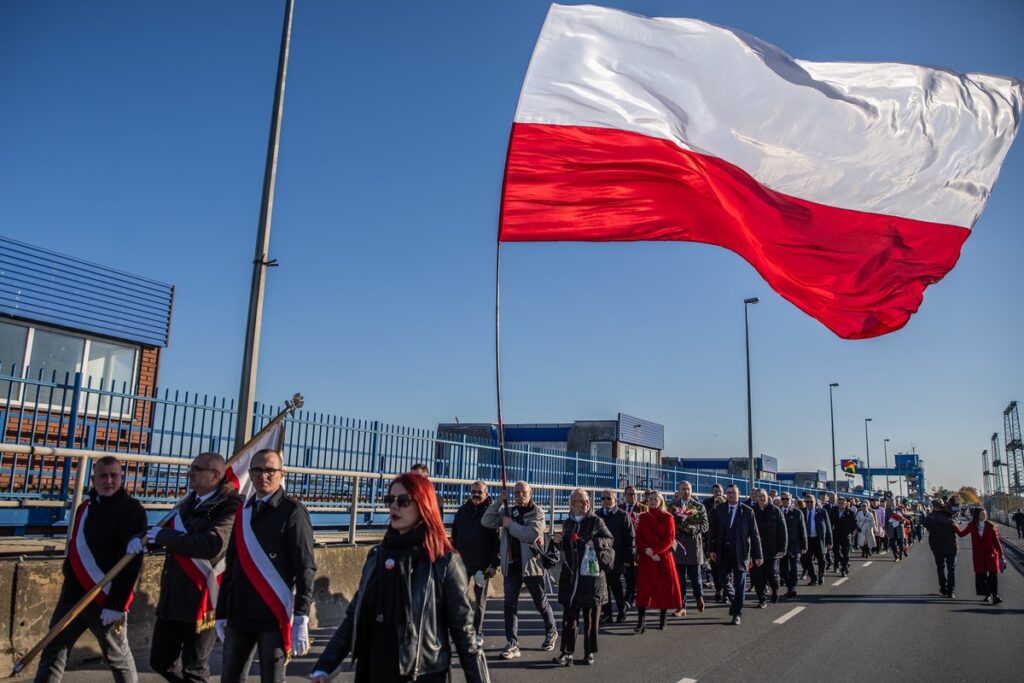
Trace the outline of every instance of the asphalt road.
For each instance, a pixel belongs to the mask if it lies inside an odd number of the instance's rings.
[[[873,678],[944,681],[1024,681],[1024,575],[1012,567],[999,577],[1003,604],[993,607],[975,598],[969,541],[962,539],[957,574],[957,597],[950,600],[939,595],[933,559],[925,544],[914,544],[908,560],[894,564],[890,555],[853,560],[851,574],[845,581],[830,573],[823,586],[798,587],[798,597],[761,610],[747,606],[741,626],[730,625],[726,607],[709,603],[704,615],[692,609],[685,619],[670,618],[666,631],[649,628],[643,636],[632,634],[633,618],[623,625],[602,628],[596,665],[560,669],[551,664],[552,653],[540,651],[543,628],[525,592],[520,606],[520,635],[523,657],[505,662],[498,655],[504,645],[501,601],[491,601],[485,623],[486,647],[493,681],[607,681],[642,680],[646,683],[694,681],[777,680],[807,681],[827,679],[832,683]],[[109,674],[100,664],[65,675],[71,683],[109,680]],[[289,681],[304,681],[319,648],[314,653],[289,664]],[[163,680],[152,673],[142,673],[139,679],[146,682]],[[313,634],[322,644],[331,635],[328,629]],[[136,653],[138,663],[144,669],[145,653]],[[352,673],[345,673],[338,680],[353,681]],[[1014,535],[1009,528],[1001,527],[1002,536]]]

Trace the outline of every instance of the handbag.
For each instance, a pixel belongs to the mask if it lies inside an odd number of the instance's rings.
[[[601,571],[595,550],[591,545],[586,545],[581,563],[580,572],[580,576],[595,577],[600,575]]]

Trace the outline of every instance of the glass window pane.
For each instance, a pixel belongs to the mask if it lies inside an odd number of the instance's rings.
[[[84,339],[57,332],[35,329],[28,366],[30,378],[42,378],[45,386],[35,387],[29,386],[26,390],[26,400],[41,404],[69,407],[73,391],[64,387],[66,377],[68,386],[73,382],[73,374],[81,370],[84,347]],[[55,380],[59,387],[52,390],[48,385],[51,380]]]
[[[29,328],[4,321],[0,321],[0,376],[19,376],[23,370],[25,347]],[[17,382],[12,386],[10,381],[0,381],[0,400],[17,400],[20,386]]]
[[[84,384],[92,389],[122,393],[130,393],[133,388],[133,375],[136,351],[134,348],[105,342],[90,340],[89,356],[84,374],[86,378]],[[87,404],[87,410],[96,410],[109,411],[112,399],[110,395],[98,395],[90,392]],[[114,409],[119,412],[128,406],[128,402],[116,396],[113,400]]]

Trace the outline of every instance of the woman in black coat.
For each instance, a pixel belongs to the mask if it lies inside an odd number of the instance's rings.
[[[603,521],[593,513],[589,497],[585,489],[576,489],[570,496],[570,516],[563,524],[562,530],[554,536],[561,549],[561,565],[558,600],[563,606],[563,632],[561,652],[553,661],[560,666],[572,666],[580,620],[582,617],[584,636],[584,664],[593,664],[597,649],[598,617],[602,605],[608,602],[608,588],[605,573],[615,563],[614,538]],[[592,548],[597,559],[596,576],[583,575],[581,569],[588,548]]]
[[[355,661],[355,682],[360,683],[444,683],[449,678],[452,645],[456,649],[465,678],[469,683],[487,683],[489,679],[483,651],[477,644],[468,592],[468,579],[461,559],[448,542],[438,508],[435,490],[428,478],[407,472],[393,480],[384,499],[390,510],[390,524],[382,543],[371,549],[364,565],[358,591],[349,605],[343,622],[318,659],[311,674],[311,683],[324,683],[350,653]]]

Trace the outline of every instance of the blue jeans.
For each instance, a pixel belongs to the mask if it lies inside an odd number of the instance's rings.
[[[934,553],[940,589],[940,592],[944,594],[955,592],[956,582],[956,563],[957,555],[954,553]]]

